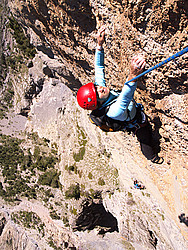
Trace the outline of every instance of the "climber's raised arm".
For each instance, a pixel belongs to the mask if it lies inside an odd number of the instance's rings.
[[[101,27],[97,33],[97,37],[96,35],[97,41],[97,45],[95,55],[95,85],[104,86],[106,86],[105,78],[105,74],[104,69],[105,71],[104,64],[104,55],[103,44],[105,41],[105,26]]]
[[[116,119],[121,121],[124,120],[128,119],[128,115],[130,116],[129,119],[133,119],[136,113],[136,108],[133,101],[132,104],[131,101],[133,100],[134,94],[135,91],[137,86],[137,81],[133,81],[129,83],[125,85],[124,85],[122,90],[116,101],[111,105],[107,114],[110,118]],[[146,63],[143,55],[138,54],[132,58],[130,66],[130,72],[128,77],[128,81],[129,80],[133,78],[142,72],[144,68]],[[127,113],[127,109],[129,110]]]

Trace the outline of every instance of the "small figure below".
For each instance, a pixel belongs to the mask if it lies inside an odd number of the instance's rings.
[[[187,227],[188,225],[188,216],[186,217],[185,218],[185,213],[183,213],[179,216],[178,216],[181,224],[182,223],[184,223]]]
[[[145,189],[145,186],[140,184],[139,184],[137,180],[134,180],[134,188],[139,189]]]

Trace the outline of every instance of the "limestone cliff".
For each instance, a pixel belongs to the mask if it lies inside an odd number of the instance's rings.
[[[14,101],[11,107],[13,113],[20,114],[12,116],[10,112],[1,123],[2,133],[16,135],[23,139],[18,150],[27,164],[18,163],[19,179],[23,178],[28,187],[16,194],[16,200],[6,198],[11,180],[4,176],[5,168],[2,164],[0,179],[0,193],[2,197],[0,235],[0,245],[17,249],[75,249],[187,249],[188,234],[186,217],[188,212],[187,120],[187,86],[188,54],[184,55],[175,61],[169,63],[157,70],[151,72],[139,81],[135,97],[137,101],[142,103],[153,127],[156,138],[160,138],[161,154],[165,160],[162,165],[155,165],[145,159],[141,153],[136,138],[122,132],[107,134],[90,124],[87,112],[80,109],[76,102],[76,91],[81,85],[94,80],[94,55],[96,42],[95,38],[96,30],[103,24],[107,26],[105,50],[106,80],[109,87],[121,90],[128,74],[130,59],[136,52],[145,53],[148,68],[186,47],[188,30],[187,26],[188,4],[186,0],[151,1],[147,0],[107,0],[74,1],[68,0],[57,1],[33,0],[16,1],[1,2],[6,14],[2,15],[1,9],[3,32],[1,37],[4,57],[3,80],[1,95],[14,90]],[[143,191],[132,189],[134,177],[140,180],[147,188]],[[29,45],[22,47],[17,35],[23,32],[35,49]],[[58,159],[50,158],[54,163],[55,173],[46,162],[52,155]],[[2,108],[4,113],[9,99],[5,98]],[[21,133],[18,124],[23,127],[26,122],[25,133]],[[5,140],[11,140],[3,137],[0,145],[6,145]],[[47,173],[53,177],[50,183],[46,178]],[[42,156],[47,158],[41,163]],[[24,224],[24,218],[29,223]]]

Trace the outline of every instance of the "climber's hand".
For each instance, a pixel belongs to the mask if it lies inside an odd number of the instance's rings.
[[[146,63],[144,56],[140,54],[139,54],[135,56],[134,56],[131,61],[130,70],[129,80],[130,80],[138,75],[142,73]]]
[[[96,38],[97,36],[97,42],[99,46],[102,46],[105,41],[105,31],[106,27],[104,26],[102,26],[98,31]]]

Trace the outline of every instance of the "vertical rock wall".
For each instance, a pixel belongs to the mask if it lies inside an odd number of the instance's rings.
[[[116,89],[120,89],[126,80],[129,70],[129,63],[132,56],[138,52],[145,53],[147,63],[146,68],[151,67],[187,46],[187,20],[188,4],[186,0],[150,1],[145,0],[115,1],[107,0],[73,1],[69,0],[59,1],[28,0],[22,1],[9,1],[10,9],[14,16],[22,25],[26,34],[30,37],[32,44],[36,47],[38,54],[33,61],[34,65],[29,71],[28,79],[34,79],[38,74],[46,85],[50,82],[54,87],[60,80],[71,89],[74,97],[78,88],[89,81],[94,81],[94,66],[95,30],[103,24],[107,27],[106,35],[105,54],[106,75],[107,85]],[[161,154],[166,161],[160,166],[154,165],[145,160],[141,154],[136,140],[121,134],[115,135],[105,135],[101,133],[94,135],[96,131],[91,129],[87,122],[83,118],[87,117],[81,110],[77,113],[79,126],[83,127],[95,147],[101,144],[111,151],[114,163],[118,167],[121,174],[120,179],[126,188],[130,183],[129,178],[133,172],[138,172],[138,176],[148,185],[148,189],[154,195],[157,187],[162,198],[166,202],[174,220],[180,228],[183,235],[187,238],[187,229],[179,223],[178,215],[182,213],[188,214],[187,206],[188,202],[187,147],[187,83],[188,55],[186,54],[175,61],[169,63],[157,70],[151,72],[139,81],[135,97],[137,101],[142,103],[154,129],[155,136],[161,139]],[[31,103],[32,107],[30,115],[36,130],[43,136],[57,139],[66,137],[63,132],[58,130],[58,123],[53,127],[57,130],[52,132],[52,128],[43,126],[36,122],[38,118],[35,112],[38,101],[34,98]],[[57,114],[59,124],[66,124],[64,113],[65,109],[60,109]],[[72,106],[68,111],[70,114],[68,118],[76,123],[75,117],[71,115]],[[64,106],[67,100],[57,100]],[[100,144],[97,138],[100,136],[103,140]],[[148,178],[141,174],[142,171],[150,177]],[[43,59],[42,65],[37,63]],[[63,141],[59,146],[63,149]],[[126,138],[126,150],[124,148]]]

